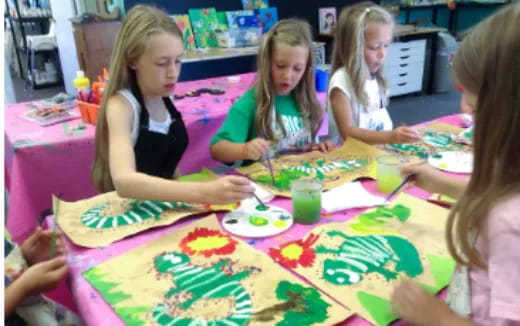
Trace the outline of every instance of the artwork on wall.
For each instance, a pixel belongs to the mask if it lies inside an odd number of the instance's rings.
[[[271,192],[279,196],[290,197],[290,185],[291,181],[304,178],[315,178],[321,180],[324,186],[324,190],[328,190],[350,181],[363,177],[376,178],[376,159],[377,155],[384,154],[385,152],[367,144],[361,142],[350,137],[341,148],[328,153],[312,152],[296,155],[291,155],[281,156],[275,159],[269,160],[272,166],[274,181],[274,185],[271,177],[267,162],[257,163],[247,166],[238,168],[237,172],[241,173],[264,187]]]
[[[295,240],[270,249],[269,253],[275,260],[299,274],[333,298],[343,303],[367,320],[377,325],[385,325],[398,318],[390,312],[390,297],[393,289],[399,280],[406,278],[414,280],[430,293],[436,293],[448,284],[456,264],[449,254],[445,242],[445,228],[448,210],[403,193],[387,206],[369,210],[353,219],[342,223],[331,223],[318,226],[302,239]]]
[[[56,220],[62,230],[75,244],[86,247],[97,247],[104,246],[129,236],[154,227],[168,225],[188,216],[211,211],[229,211],[235,209],[238,205],[208,205],[148,200],[141,201],[119,197],[116,192],[110,192],[87,199],[74,202],[66,202],[54,197],[53,206],[56,213]],[[209,170],[202,170],[202,172],[180,178],[181,181],[206,181],[213,180],[218,177]],[[59,204],[59,210],[56,209]]]
[[[197,48],[218,47],[218,42],[216,32],[218,28],[218,21],[216,12],[214,8],[204,8],[202,9],[189,9],[188,12],[195,37],[195,41]]]
[[[319,11],[319,30],[320,34],[331,34],[335,29],[336,24],[337,20],[337,12],[335,7],[330,7],[332,8],[320,8]]]
[[[225,31],[229,29],[228,21],[227,20],[227,16],[226,12],[216,12],[218,24],[218,29],[221,31]]]
[[[173,18],[176,23],[181,31],[183,36],[184,48],[187,51],[196,49],[195,48],[195,42],[193,34],[189,16],[187,15],[174,15]]]
[[[310,326],[315,325],[332,325],[347,319],[351,314],[349,310],[340,306],[275,263],[264,253],[222,232],[216,217],[212,215],[189,225],[84,272],[83,275],[124,322],[130,325],[273,325],[281,326],[286,325]]]
[[[424,127],[416,128],[414,129],[421,135],[421,139],[416,142],[404,144],[390,144],[381,146],[383,149],[404,155],[413,160],[424,159],[442,152],[453,151],[467,152],[471,151],[471,145],[456,141],[457,135],[461,133],[462,129],[451,125],[440,123],[433,123]]]
[[[248,10],[264,8],[268,8],[269,6],[269,1],[267,0],[242,0],[243,8],[244,10]]]
[[[269,7],[271,8],[267,8],[255,9],[255,13],[262,29],[263,33],[265,33],[269,31],[272,26],[278,22],[278,12],[276,7]]]

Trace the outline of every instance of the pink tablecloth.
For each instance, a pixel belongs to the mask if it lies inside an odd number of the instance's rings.
[[[93,159],[95,126],[89,125],[85,130],[75,131],[70,130],[81,122],[78,119],[46,127],[42,127],[21,118],[22,113],[27,110],[26,103],[5,106],[5,142],[6,184],[9,184],[8,227],[15,241],[21,241],[34,229],[37,219],[44,210],[51,208],[51,195],[54,194],[67,201],[74,201],[93,196],[97,193],[90,181],[90,169]],[[180,164],[181,173],[191,173],[197,171],[202,167],[211,167],[218,164],[210,158],[209,141],[223,122],[230,107],[253,83],[254,73],[239,75],[241,81],[231,84],[226,77],[179,83],[175,92],[177,94],[184,93],[202,88],[222,88],[227,92],[222,95],[203,94],[199,97],[188,97],[175,101],[177,107],[182,114],[188,130],[190,144]],[[320,93],[319,97],[323,103],[325,93]]]
[[[89,249],[79,247],[69,243],[70,257],[70,264],[72,293],[76,300],[76,304],[83,317],[88,325],[103,326],[111,326],[124,325],[118,317],[110,307],[90,284],[80,275],[83,271],[149,242],[176,230],[194,221],[198,217],[191,217],[173,225],[144,232],[115,243],[105,248]],[[303,236],[318,224],[312,226],[295,224],[290,230],[278,236],[259,240],[243,239],[256,248],[265,251],[269,248]],[[345,221],[352,218],[362,212],[362,209],[354,209],[333,214],[323,214],[319,224]],[[270,203],[292,211],[290,199],[278,197]],[[369,325],[371,324],[357,316],[353,316],[340,325]],[[426,200],[430,194],[417,188],[411,188],[404,191],[410,194]],[[371,192],[377,195],[375,181],[367,180],[362,184]],[[457,115],[439,119],[441,121],[459,125],[460,121]],[[218,214],[220,220],[223,214]]]

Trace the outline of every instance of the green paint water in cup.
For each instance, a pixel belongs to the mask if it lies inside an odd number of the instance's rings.
[[[399,186],[402,181],[402,178],[400,174],[399,165],[403,163],[403,159],[397,155],[381,155],[377,157],[377,185],[378,191],[382,193],[387,194],[391,193],[395,188]]]
[[[311,179],[303,179],[301,180],[296,180],[291,183],[291,191],[293,211],[294,220],[298,223],[305,224],[312,224],[319,221],[321,214],[321,201],[322,185],[320,181]]]

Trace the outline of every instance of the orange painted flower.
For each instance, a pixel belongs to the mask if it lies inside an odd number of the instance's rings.
[[[213,230],[206,228],[197,228],[181,240],[179,245],[183,253],[193,256],[198,255],[204,255],[205,257],[209,257],[213,255],[226,255],[234,252],[238,243],[237,241],[222,233],[217,230]]]
[[[311,233],[305,240],[302,239],[286,243],[280,246],[280,248],[269,248],[269,255],[274,259],[281,264],[286,266],[290,268],[296,268],[299,264],[303,267],[309,267],[313,265],[315,257],[315,251],[311,247],[318,239],[320,237]]]

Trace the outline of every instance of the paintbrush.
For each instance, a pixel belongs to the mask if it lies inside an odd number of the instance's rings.
[[[270,160],[270,153],[268,152],[266,156],[267,165],[269,170],[273,186],[275,185],[275,181],[272,166]],[[266,139],[263,133],[260,133],[260,137],[263,139]]]
[[[54,216],[54,221],[53,230],[51,236],[51,241],[49,251],[49,255],[50,259],[54,258],[56,249],[57,232],[57,228],[58,224],[57,222],[59,207],[59,200],[57,200],[55,205]]]
[[[254,193],[253,194],[253,195],[261,206],[265,208],[268,206]]]
[[[408,174],[410,175],[406,176],[400,184],[386,197],[383,203],[383,205],[387,204],[394,195],[398,192],[409,182],[415,177],[415,174]]]

